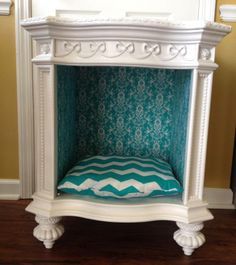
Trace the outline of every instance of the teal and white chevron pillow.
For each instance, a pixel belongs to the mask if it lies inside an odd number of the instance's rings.
[[[58,190],[68,193],[86,195],[93,195],[101,197],[129,198],[138,197],[152,197],[177,194],[182,192],[182,188],[181,186],[174,176],[170,165],[165,161],[158,159],[149,159],[137,157],[105,156],[95,156],[79,161],[66,175],[60,182],[58,186]]]

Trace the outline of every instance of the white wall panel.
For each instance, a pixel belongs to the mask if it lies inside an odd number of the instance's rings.
[[[39,0],[32,0],[32,15],[37,16],[56,15],[56,14],[64,16],[73,15],[80,15],[84,16],[97,14],[105,16],[143,16],[163,18],[168,18],[179,20],[194,20],[198,19],[202,2],[206,2],[206,0],[202,1],[202,0],[155,0],[121,0],[117,1],[103,0],[76,0],[78,1],[70,0]]]

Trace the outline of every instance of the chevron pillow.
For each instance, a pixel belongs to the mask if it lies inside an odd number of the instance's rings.
[[[175,178],[170,165],[165,161],[158,159],[151,159],[136,157],[104,156],[93,156],[78,162],[66,175],[60,182],[58,186],[58,190],[68,193],[86,195],[93,195],[101,197],[127,198],[140,197],[153,197],[177,194],[182,192],[182,188],[178,181]]]

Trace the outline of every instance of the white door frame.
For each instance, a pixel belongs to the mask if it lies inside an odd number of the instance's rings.
[[[18,128],[19,150],[19,167],[20,189],[20,198],[30,198],[34,191],[34,138],[33,115],[33,101],[32,80],[31,45],[31,41],[29,35],[20,25],[20,21],[25,18],[31,17],[31,0],[15,0],[15,16],[16,38],[16,59],[17,81],[17,90],[18,112]]]
[[[17,89],[18,111],[18,121],[19,143],[19,159],[20,193],[20,198],[30,198],[34,191],[35,184],[34,179],[35,179],[34,174],[34,145],[33,100],[32,77],[32,65],[31,61],[32,55],[32,47],[30,38],[27,32],[26,33],[20,25],[21,20],[32,16],[32,0],[15,0],[16,32],[16,58],[17,80]],[[198,16],[199,20],[205,20],[214,21],[216,0],[199,0],[199,7]]]

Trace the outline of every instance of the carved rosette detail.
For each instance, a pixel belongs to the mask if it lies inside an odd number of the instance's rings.
[[[42,55],[47,55],[51,53],[51,48],[49,43],[42,43],[44,44],[40,44],[39,49],[39,54]]]
[[[203,223],[198,223],[188,224],[180,222],[177,222],[177,224],[180,229],[175,232],[174,235],[174,239],[178,245],[179,245],[183,248],[184,254],[190,256],[196,248],[198,248],[204,244],[206,240],[205,241],[205,237],[200,231],[203,227]]]
[[[64,227],[60,224],[57,223],[61,220],[61,217],[51,217],[49,218],[37,215],[36,215],[35,219],[36,221],[39,225],[38,226],[34,228],[33,234],[38,240],[43,242],[46,248],[48,249],[52,248],[56,240],[62,236],[64,232]]]
[[[199,56],[201,60],[202,60],[206,61],[211,59],[211,50],[208,48],[200,48],[200,56]]]
[[[64,57],[68,56],[72,54],[80,58],[85,59],[91,58],[94,56],[99,56],[107,58],[115,58],[120,57],[125,54],[131,56],[132,58],[142,60],[151,57],[157,58],[161,61],[170,61],[174,59],[179,56],[184,60],[187,53],[187,45],[179,45],[159,43],[148,42],[144,42],[120,41],[88,41],[90,42],[82,41],[59,41],[55,42],[57,47],[56,57]]]

